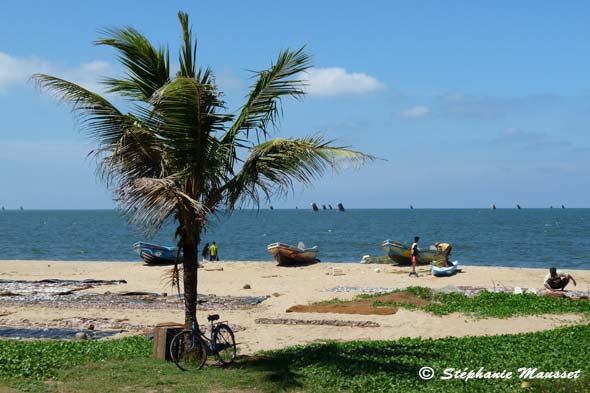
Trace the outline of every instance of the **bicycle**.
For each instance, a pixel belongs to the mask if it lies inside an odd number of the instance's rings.
[[[191,329],[186,329],[178,333],[173,337],[170,348],[171,359],[183,372],[191,369],[200,370],[206,362],[209,354],[213,354],[219,362],[225,365],[229,365],[235,360],[236,354],[236,346],[234,334],[226,321],[214,323],[220,318],[218,314],[208,315],[207,319],[210,323],[210,339],[201,331],[197,322],[194,319],[191,324]],[[190,343],[186,342],[190,339]]]

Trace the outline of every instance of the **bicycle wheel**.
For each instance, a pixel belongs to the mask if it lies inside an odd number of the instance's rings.
[[[184,371],[197,370],[201,369],[207,360],[207,349],[203,339],[197,336],[194,344],[191,344],[191,339],[192,335],[191,331],[183,331],[175,335],[171,342],[170,351],[171,358],[178,368]]]
[[[220,324],[215,326],[214,330],[213,339],[213,344],[215,349],[215,353],[217,358],[222,364],[227,365],[231,364],[235,360],[236,356],[236,346],[235,342],[234,333],[228,325],[224,324]]]

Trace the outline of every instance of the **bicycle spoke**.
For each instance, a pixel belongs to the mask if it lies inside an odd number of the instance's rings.
[[[190,331],[178,333],[173,339],[171,344],[170,351],[171,357],[177,367],[184,371],[195,370],[202,368],[206,361],[207,357],[206,347],[203,341],[199,336],[192,340],[192,335]]]
[[[222,324],[215,327],[214,336],[214,343],[213,343],[217,358],[222,363],[226,365],[231,364],[234,360],[236,356],[236,349],[234,335],[230,328],[226,324]]]

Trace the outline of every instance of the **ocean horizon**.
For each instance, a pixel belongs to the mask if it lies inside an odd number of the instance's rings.
[[[205,243],[215,241],[219,247],[220,259],[225,260],[268,261],[273,259],[266,249],[267,245],[276,241],[296,245],[302,240],[307,246],[318,245],[320,252],[317,257],[326,262],[358,262],[365,255],[378,256],[385,255],[380,244],[387,239],[409,242],[415,236],[421,236],[420,247],[425,248],[438,240],[453,243],[452,259],[468,265],[527,267],[546,268],[550,266],[573,269],[589,269],[586,256],[590,251],[590,208],[499,208],[495,210],[488,208],[393,208],[387,209],[351,208],[341,213],[337,209],[314,212],[309,208],[301,209],[275,208],[237,210],[230,215],[221,212],[212,220],[202,236],[201,248]],[[149,237],[127,223],[117,209],[62,210],[6,210],[0,212],[0,259],[84,261],[142,261],[132,250],[132,244],[138,241],[147,241],[163,245],[175,246],[173,224],[165,225],[157,236]]]

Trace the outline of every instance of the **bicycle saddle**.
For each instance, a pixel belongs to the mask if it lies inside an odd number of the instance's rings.
[[[211,314],[213,315],[208,315],[207,319],[209,320],[207,321],[215,321],[219,319],[221,317],[217,314]]]

